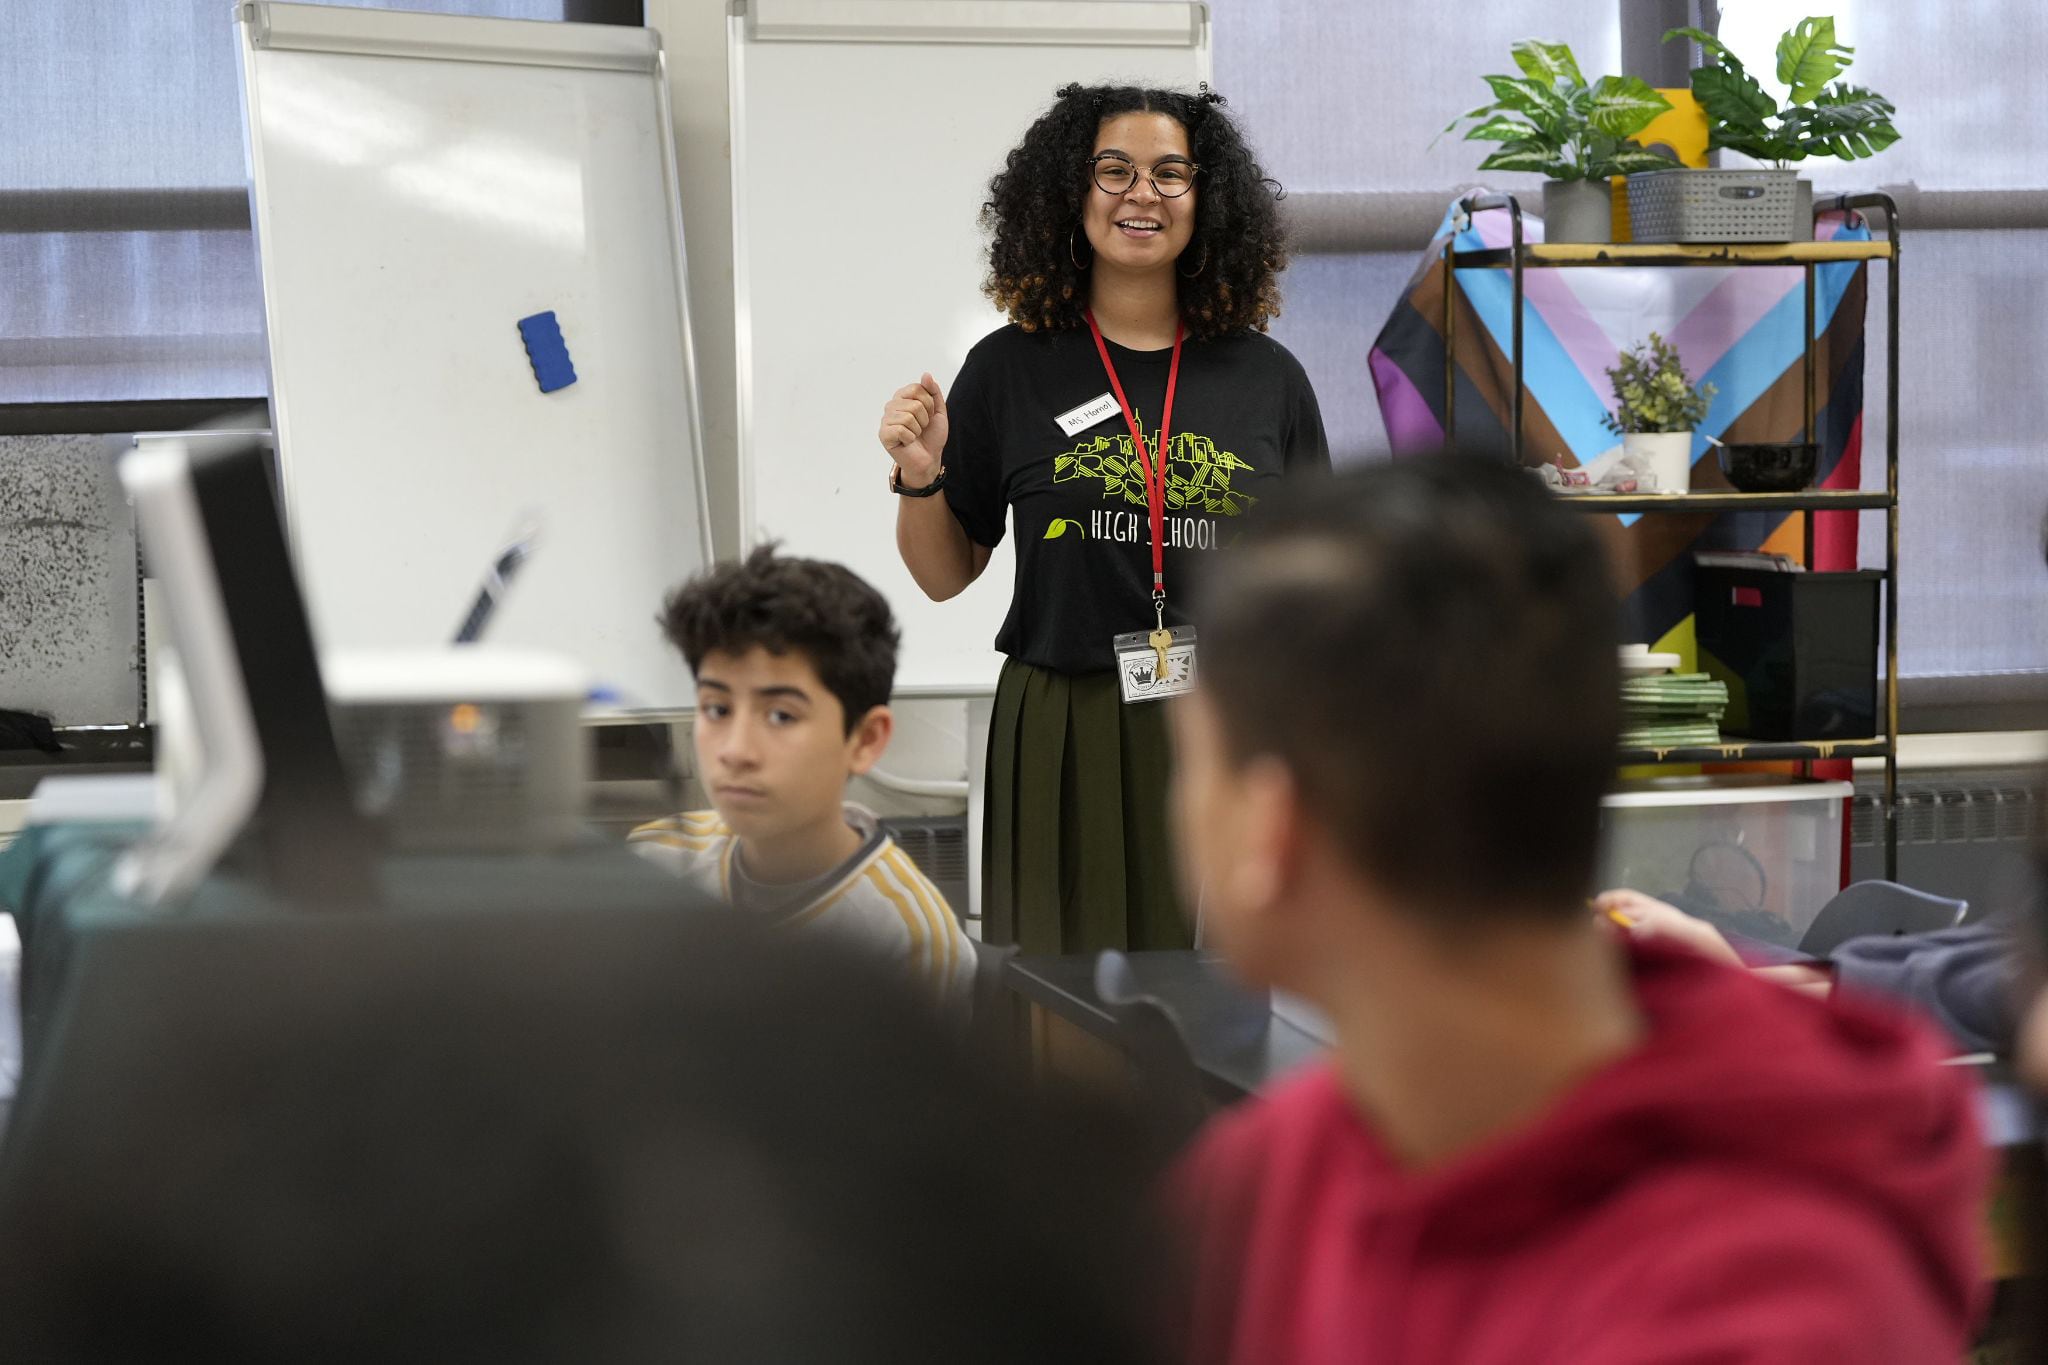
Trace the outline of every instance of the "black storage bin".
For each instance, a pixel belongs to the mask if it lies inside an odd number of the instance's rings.
[[[1730,692],[1723,733],[1748,739],[1790,741],[1870,738],[1879,732],[1877,672],[1880,572],[1788,573],[1742,568],[1700,566],[1696,572],[1696,629],[1701,669],[1726,683]]]

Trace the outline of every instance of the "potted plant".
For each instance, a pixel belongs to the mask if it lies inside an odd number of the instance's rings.
[[[1689,487],[1694,432],[1706,415],[1717,388],[1709,383],[1694,385],[1686,375],[1677,352],[1659,333],[1651,332],[1647,343],[1620,352],[1618,366],[1606,370],[1616,401],[1616,411],[1605,419],[1606,426],[1622,436],[1624,458],[1654,478],[1657,493],[1685,493]]]
[[[1493,141],[1501,145],[1480,163],[1481,170],[1531,171],[1545,175],[1543,210],[1546,241],[1604,243],[1611,239],[1610,177],[1671,166],[1671,160],[1627,140],[1672,106],[1640,78],[1608,76],[1587,84],[1567,43],[1528,38],[1512,45],[1511,53],[1521,75],[1485,75],[1496,99],[1453,120],[1446,133],[1467,122],[1466,140]]]
[[[1838,79],[1849,66],[1854,49],[1840,43],[1831,16],[1809,16],[1785,32],[1778,42],[1776,76],[1788,91],[1783,103],[1760,83],[1718,38],[1697,28],[1676,28],[1664,36],[1696,41],[1714,62],[1691,72],[1690,86],[1708,121],[1709,149],[1735,151],[1766,165],[1760,169],[1672,170],[1629,182],[1632,236],[1639,241],[1789,241],[1803,238],[1811,232],[1811,183],[1799,177],[1792,166],[1816,155],[1855,160],[1873,155],[1899,140],[1892,102],[1872,91]]]

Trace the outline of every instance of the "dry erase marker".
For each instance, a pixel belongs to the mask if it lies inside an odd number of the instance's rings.
[[[458,629],[455,644],[470,644],[478,640],[517,571],[531,554],[539,534],[537,518],[528,517],[515,533],[510,542],[493,562],[474,602]]]

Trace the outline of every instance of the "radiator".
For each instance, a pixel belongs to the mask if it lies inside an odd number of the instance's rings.
[[[2043,818],[2043,798],[2034,770],[1982,769],[1916,770],[1900,774],[1898,785],[1898,880],[1910,886],[1970,901],[1973,920],[2007,902],[2027,870],[2032,842]],[[1850,881],[1883,877],[1882,775],[1858,774],[1850,821]]]
[[[895,817],[882,819],[881,823],[902,849],[947,899],[956,916],[963,920],[967,919],[969,866],[966,820],[964,816],[945,817]]]

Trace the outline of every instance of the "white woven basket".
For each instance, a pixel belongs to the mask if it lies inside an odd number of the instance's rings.
[[[1790,170],[1675,169],[1630,175],[1626,181],[1633,242],[1648,244],[1753,242],[1774,243],[1802,240],[1811,233],[1810,224],[1801,221],[1801,201],[1810,208],[1810,193],[1801,195],[1798,172]]]

